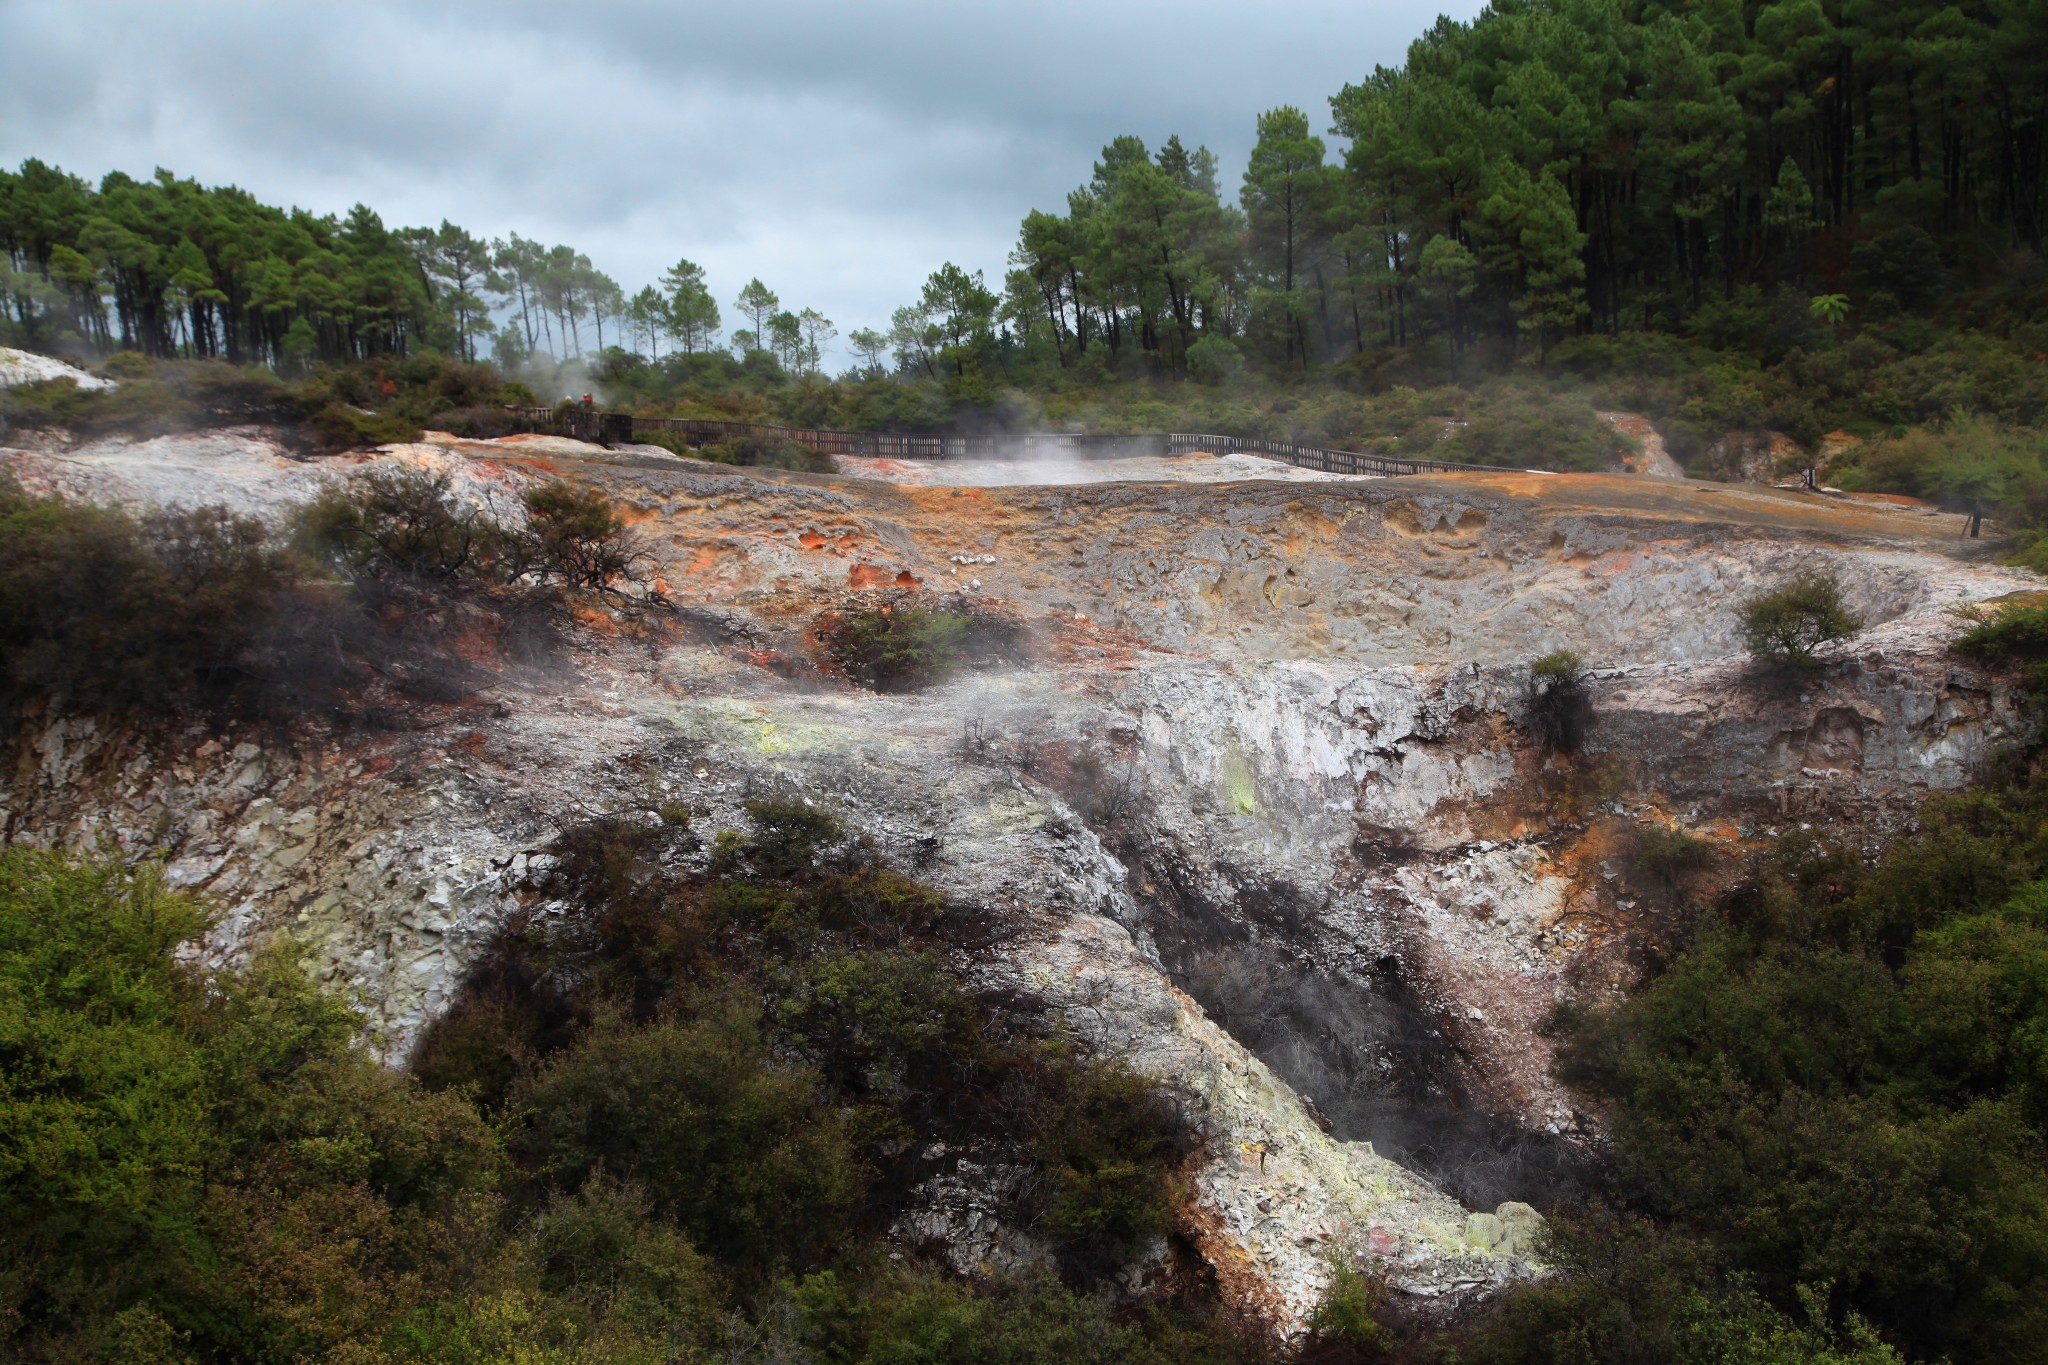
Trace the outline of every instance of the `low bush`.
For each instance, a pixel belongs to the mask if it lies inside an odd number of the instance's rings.
[[[319,368],[297,381],[284,381],[265,367],[212,360],[161,360],[121,351],[108,359],[105,369],[120,381],[115,389],[83,390],[66,378],[0,390],[0,428],[61,428],[83,437],[119,433],[143,437],[205,427],[261,424],[301,428],[315,443],[334,449],[415,441],[427,424],[468,436],[497,436],[518,429],[503,411],[505,404],[533,404],[533,394],[487,365],[471,365],[430,355]]]
[[[653,428],[643,428],[634,431],[632,437],[633,443],[654,446],[684,458],[695,459],[706,458],[700,450],[693,446],[680,434]]]
[[[490,674],[478,647],[506,661],[541,662],[559,651],[564,591],[620,593],[637,580],[638,553],[602,495],[561,485],[541,485],[526,494],[527,525],[515,531],[457,502],[446,479],[404,470],[375,470],[330,488],[298,514],[292,546],[282,545],[264,523],[218,508],[136,515],[31,495],[0,477],[0,722],[11,726],[33,699],[60,710],[165,714],[189,708],[216,718],[378,720],[393,702],[452,703],[467,695]],[[342,584],[322,577],[322,565],[341,572]]]
[[[1035,1102],[1028,1109],[1030,1155],[1035,1172],[1025,1202],[1037,1230],[1052,1243],[1064,1272],[1078,1283],[1089,1283],[1110,1275],[1171,1228],[1171,1205],[1162,1184],[1162,1172],[1175,1170],[1192,1149],[1192,1129],[1172,1098],[1127,1069],[1049,1053]]]
[[[1387,1324],[1390,1313],[1389,1288],[1381,1276],[1360,1268],[1344,1257],[1333,1264],[1330,1283],[1308,1320],[1306,1337],[1297,1356],[1298,1365],[1367,1365],[1395,1358],[1397,1344]]]
[[[932,1140],[972,1142],[1035,1170],[1033,1209],[1077,1276],[1103,1269],[1166,1226],[1165,1173],[1185,1144],[1148,1086],[1047,1036],[1011,1036],[938,955],[871,946],[874,925],[899,934],[938,922],[930,894],[872,868],[724,887],[816,903],[815,932],[774,951],[738,931],[701,962],[669,953],[673,987],[636,1011],[584,986],[579,1023],[523,1060],[488,1120],[459,1065],[431,1086],[384,1067],[357,1045],[358,1021],[283,952],[239,972],[204,974],[177,959],[208,913],[148,874],[13,848],[0,853],[0,1175],[0,1354],[28,1360],[677,1360],[743,1350],[751,1358],[1055,1362],[1254,1362],[1268,1352],[1225,1320],[1157,1302],[1137,1313],[1049,1278],[964,1280],[884,1252]],[[706,885],[666,867],[673,825],[619,820],[557,841],[557,886],[581,886],[574,919],[619,887],[649,887],[642,909],[685,919]],[[544,932],[525,946],[554,957],[556,982],[587,980]],[[421,1062],[451,1061],[440,1025],[423,1043]],[[850,996],[836,990],[851,962],[870,984]],[[793,973],[811,984],[806,1008],[791,1012]],[[534,1008],[532,993],[511,993],[512,1016]],[[892,1063],[850,1068],[854,1050]]]
[[[1559,1361],[1597,1361],[1610,1365],[1901,1365],[1902,1359],[1867,1319],[1835,1310],[1825,1288],[1794,1294],[1791,1312],[1772,1304],[1749,1279],[1729,1271],[1711,1247],[1638,1215],[1620,1215],[1597,1207],[1581,1215],[1553,1220],[1547,1256],[1554,1270],[1543,1279],[1515,1287],[1452,1332],[1456,1360],[1474,1365],[1552,1365]]]
[[[1675,900],[1699,875],[1713,865],[1715,854],[1713,844],[1683,830],[1656,825],[1643,825],[1634,830],[1630,870],[1633,881],[1655,897],[1667,902]]]
[[[973,1286],[931,1268],[911,1262],[868,1273],[825,1271],[795,1284],[788,1304],[794,1329],[782,1355],[757,1358],[856,1363],[917,1362],[921,1365],[1250,1365],[1284,1359],[1249,1326],[1169,1302],[1154,1303],[1137,1312],[1117,1307],[1102,1296],[1080,1296],[1048,1276],[988,1277]]]
[[[595,1177],[636,1181],[658,1214],[724,1263],[751,1277],[814,1264],[847,1234],[866,1184],[846,1123],[822,1094],[817,1073],[779,1058],[761,1028],[758,1006],[735,993],[677,1001],[681,1008],[640,1026],[603,1009],[570,1047],[546,1060],[510,1092],[509,1108],[523,1117],[509,1138],[509,1149],[548,1189],[577,1191]]]
[[[1832,571],[1809,570],[1797,574],[1778,587],[1752,595],[1740,604],[1739,632],[1746,648],[1757,662],[1771,668],[1797,673],[1811,671],[1819,663],[1813,651],[1821,644],[1851,636],[1861,629],[1864,621],[1845,606],[1840,581]]]
[[[1557,650],[1530,663],[1526,691],[1527,726],[1542,747],[1553,752],[1572,753],[1578,750],[1592,721],[1591,702],[1584,689],[1584,664],[1581,656],[1571,650]]]
[[[121,353],[108,362],[108,370],[123,375],[112,389],[83,389],[67,378],[0,389],[0,428],[61,428],[83,438],[118,433],[142,437],[198,428],[247,424],[294,424],[315,410],[303,394],[261,367],[231,365],[217,360],[120,362],[132,353]]]
[[[0,706],[10,718],[29,697],[45,697],[62,709],[166,711],[186,704],[227,702],[264,671],[261,646],[287,601],[299,610],[322,596],[304,583],[297,563],[275,546],[262,523],[220,509],[159,513],[140,519],[120,511],[27,496],[13,481],[0,476]]]
[[[1998,514],[2019,529],[2032,529],[2043,519],[2029,501],[2048,494],[2048,440],[2037,430],[2009,426],[1989,420],[1964,418],[1937,428],[1917,428],[1871,441],[1854,453],[1852,463],[1829,476],[1843,487],[1860,491],[1903,494],[1931,500],[1953,511],[1981,510]]]
[[[622,584],[645,585],[639,569],[646,556],[626,533],[623,517],[601,491],[556,481],[529,488],[521,497],[527,523],[517,539],[521,571],[570,588],[609,593]]]
[[[371,468],[329,485],[295,514],[298,539],[304,549],[356,573],[443,582],[483,581],[502,576],[511,548],[511,535],[496,520],[457,499],[450,476],[409,467]]]
[[[1762,860],[1754,880],[1710,907],[1668,967],[1628,1001],[1598,1006],[1567,1025],[1563,1075],[1610,1102],[1617,1161],[1614,1193],[1710,1255],[1707,1271],[1735,1270],[1780,1310],[1801,1314],[1802,1285],[1818,1302],[1800,1315],[1817,1328],[1859,1313],[1913,1359],[2040,1360],[2048,1263],[2048,1077],[2034,1041],[2048,1024],[2048,787],[2030,762],[2005,782],[1928,805],[1917,833],[1894,840],[1876,862],[1808,835],[1790,836]],[[1590,1275],[1637,1239],[1596,1234],[1577,1249]],[[1629,1312],[1652,1312],[1653,1299],[1630,1292]]]
[[[420,425],[402,416],[366,410],[341,403],[328,403],[313,412],[307,422],[319,445],[331,450],[341,450],[416,442],[422,434]]]
[[[1614,465],[1629,448],[1624,438],[1599,416],[1585,396],[1494,382],[1479,389],[1473,400],[1461,405],[1463,412],[1433,449],[1419,453],[1431,458],[1518,468],[1576,471],[1602,471]]]
[[[958,607],[927,607],[905,599],[848,611],[824,627],[827,652],[848,677],[859,684],[883,692],[915,691],[939,683],[969,664],[1016,659],[1017,631],[1009,622]]]
[[[838,820],[828,812],[799,800],[751,799],[744,804],[758,829],[747,851],[754,867],[764,876],[787,877],[811,870],[820,846],[838,840],[843,832]]]
[[[831,654],[851,678],[878,691],[914,691],[944,680],[961,665],[972,623],[965,613],[905,607],[868,609],[848,613],[831,642]]]
[[[295,514],[296,540],[301,548],[359,578],[394,578],[417,582],[511,586],[526,583],[557,584],[567,589],[611,593],[644,583],[641,551],[626,531],[622,517],[601,492],[556,481],[534,486],[520,495],[525,524],[512,526],[457,493],[450,475],[408,467],[371,468],[330,485]]]
[[[444,409],[434,412],[422,425],[467,439],[489,440],[530,430],[531,422],[499,405],[474,405],[464,407]]]
[[[456,1290],[473,1266],[495,1262],[491,1207],[501,1161],[488,1127],[459,1095],[432,1096],[355,1047],[356,1019],[311,984],[297,960],[272,954],[246,972],[205,976],[175,961],[175,947],[204,926],[205,912],[146,874],[14,848],[0,851],[0,1024],[10,1061],[0,1079],[0,1330],[10,1359],[114,1359],[151,1341],[174,1349],[157,1360],[317,1358],[348,1343],[369,1341],[414,1307]]]
[[[572,1190],[594,1170],[637,1182],[647,1198],[743,1280],[831,1263],[837,1249],[887,1226],[931,1169],[920,1153],[935,1141],[983,1148],[1028,1171],[1015,1216],[1046,1240],[1075,1284],[1097,1283],[1171,1228],[1171,1176],[1191,1149],[1190,1125],[1170,1097],[1013,1005],[991,1010],[951,959],[949,944],[981,941],[981,917],[945,907],[933,892],[844,850],[821,856],[842,835],[831,815],[795,800],[750,801],[753,834],[715,841],[708,870],[689,872],[675,826],[642,816],[609,817],[564,831],[535,887],[566,910],[509,925],[456,1005],[423,1039],[414,1065],[441,1086],[481,1077],[513,1124],[508,1141],[528,1179],[549,1190]]]
[[[1954,640],[1952,647],[1959,653],[1988,662],[2020,667],[2029,689],[2037,693],[2048,692],[2048,602],[2031,596],[1998,604],[1986,615],[1980,614],[1973,624]]]

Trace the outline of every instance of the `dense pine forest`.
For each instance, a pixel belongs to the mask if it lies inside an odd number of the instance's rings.
[[[342,219],[270,208],[243,190],[111,173],[97,186],[34,160],[0,177],[6,339],[35,349],[244,362],[285,376],[427,356],[492,363],[537,390],[586,388],[639,411],[929,429],[964,423],[1215,429],[1514,465],[1598,469],[1618,447],[1595,409],[1642,411],[1697,474],[1730,473],[1714,444],[1732,432],[1781,432],[1811,451],[1838,430],[1833,474],[1847,486],[2019,508],[2042,467],[2029,427],[2048,417],[2040,312],[2047,18],[2022,5],[1515,2],[1465,24],[1442,20],[1407,55],[1330,97],[1327,119],[1284,107],[1257,116],[1257,143],[1234,194],[1206,149],[1116,137],[1064,204],[1028,214],[1001,280],[947,262],[882,326],[851,327],[842,340],[856,362],[825,378],[839,326],[754,279],[719,294],[689,259],[631,293],[571,246],[481,237],[458,225],[393,229],[362,204]]]
[[[688,258],[631,293],[573,247],[441,226],[394,229],[362,204],[342,219],[268,207],[243,190],[111,173],[98,186],[34,160],[0,177],[0,341],[79,355],[238,362],[290,379],[366,366],[367,383],[327,384],[318,396],[376,409],[398,361],[488,362],[539,396],[594,388],[608,402],[644,412],[918,429],[979,425],[1219,430],[1517,466],[1603,468],[1619,447],[1596,410],[1641,411],[1695,474],[1730,477],[1729,434],[1779,432],[1810,452],[1829,442],[1830,476],[1845,486],[2002,507],[2016,526],[2044,462],[2031,428],[2048,416],[2040,330],[2045,18],[2023,4],[1631,4],[1501,3],[1471,24],[1440,21],[1407,56],[1331,96],[1327,118],[1284,107],[1257,116],[1257,143],[1234,194],[1207,149],[1116,137],[1065,203],[1028,214],[1002,279],[946,262],[883,326],[840,326],[756,279],[718,289]],[[60,417],[17,393],[10,420],[25,426]],[[413,423],[434,416],[431,396],[400,415]],[[855,358],[828,379],[827,355]]]
[[[2028,262],[2042,249],[2048,19],[2025,5],[1716,0],[1686,5],[1507,1],[1470,26],[1441,20],[1395,69],[1383,68],[1331,97],[1327,131],[1344,139],[1336,156],[1308,113],[1285,107],[1259,115],[1257,147],[1233,196],[1207,150],[1117,137],[1063,208],[1027,216],[1006,279],[989,282],[948,265],[879,334],[862,328],[854,344],[867,362],[936,377],[1096,365],[1207,378],[1239,366],[1370,368],[1403,348],[1431,348],[1448,367],[1495,368],[1577,337],[1771,330],[1780,344],[1818,337],[1779,304],[1826,327],[1922,311],[2003,331],[2026,320]],[[97,187],[34,161],[0,181],[0,243],[10,252],[9,311],[20,339],[284,365],[436,350],[472,359],[496,336],[499,355],[700,352],[715,346],[721,313],[689,262],[631,298],[580,252],[512,237],[487,243],[456,225],[393,230],[360,204],[343,220],[269,208],[241,190],[112,173]],[[829,322],[789,310],[757,281],[734,304],[749,320],[729,341],[809,371]]]

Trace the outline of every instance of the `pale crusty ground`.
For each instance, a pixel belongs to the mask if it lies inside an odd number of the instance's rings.
[[[1138,457],[1096,460],[1052,459],[1011,461],[989,460],[916,461],[850,456],[834,457],[842,473],[904,486],[951,487],[1067,486],[1116,482],[1219,483],[1265,480],[1292,482],[1326,482],[1368,477],[1331,473],[1298,467],[1286,462],[1242,452],[1198,453],[1173,457]]]
[[[53,357],[0,346],[0,388],[66,377],[83,389],[102,389],[115,387],[113,382]]]

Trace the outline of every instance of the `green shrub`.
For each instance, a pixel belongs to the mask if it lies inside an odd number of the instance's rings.
[[[2037,600],[2030,594],[2026,599],[1998,603],[1988,618],[1981,619],[1952,642],[1957,651],[1985,659],[2030,661],[2048,659],[2048,604]]]
[[[1898,435],[1874,440],[1857,452],[1854,465],[1842,471],[1836,481],[1854,490],[1901,494],[1924,498],[1956,511],[1993,510],[2026,527],[2038,520],[2027,508],[2029,497],[2048,490],[2048,438],[2039,432],[1979,419],[1963,419],[1938,429],[1915,428]]]
[[[609,590],[619,581],[639,581],[634,568],[644,557],[625,534],[624,520],[601,491],[555,481],[526,490],[522,498],[528,521],[520,540],[527,571],[560,582],[570,589]]]
[[[1955,651],[1987,662],[2020,666],[2029,690],[2048,693],[2048,605],[2030,597],[1998,604],[1988,617],[1982,617],[1952,642]]]
[[[1580,1215],[1553,1219],[1547,1258],[1553,1271],[1542,1279],[1514,1286],[1453,1330],[1457,1360],[1475,1365],[1549,1365],[1562,1360],[1607,1362],[1611,1365],[1900,1365],[1902,1357],[1862,1318],[1833,1309],[1825,1289],[1794,1292],[1788,1309],[1769,1302],[1748,1278],[1728,1272],[1710,1247],[1637,1215],[1621,1215],[1597,1206]]]
[[[776,1026],[834,1085],[855,1096],[890,1095],[929,1076],[975,1046],[979,1014],[941,958],[928,951],[815,949],[796,956],[777,978]]]
[[[162,711],[193,703],[222,704],[239,694],[257,662],[252,655],[285,600],[307,605],[296,565],[272,543],[263,523],[219,509],[159,513],[139,519],[119,511],[31,497],[0,475],[0,708],[10,714],[29,697],[42,695],[67,708]]]
[[[1683,830],[1651,824],[1638,827],[1633,834],[1633,852],[1631,869],[1636,879],[1657,895],[1668,900],[1676,896],[1695,877],[1713,864],[1715,853],[1713,844]]]
[[[1828,1314],[1853,1309],[1919,1359],[2039,1360],[2048,1267],[2048,1073],[2034,1041],[2048,1025],[2048,792],[2032,772],[2011,784],[1930,804],[1917,834],[1895,840],[1876,865],[1805,838],[1785,841],[1754,882],[1708,910],[1692,942],[1637,996],[1569,1023],[1564,1074],[1614,1103],[1617,1191],[1703,1242],[1785,1311],[1798,1308],[1796,1286],[1832,1284]],[[1581,1247],[1590,1268],[1612,1252],[1598,1238]]]
[[[450,475],[408,467],[386,467],[367,470],[327,486],[296,514],[299,543],[310,552],[332,560],[357,573],[446,582],[501,577],[512,538],[493,518],[457,500]]]
[[[667,826],[621,816],[565,830],[534,888],[567,910],[509,924],[449,1013],[422,1039],[418,1063],[442,1086],[461,1083],[466,1060],[496,1094],[509,1067],[516,1077],[503,1110],[519,1117],[511,1145],[529,1179],[545,1190],[573,1190],[592,1168],[636,1181],[656,1208],[682,1220],[694,1243],[755,1279],[778,1262],[822,1264],[831,1242],[887,1223],[930,1173],[916,1154],[934,1139],[1002,1153],[1031,1172],[1021,1213],[1057,1248],[1064,1271],[1080,1283],[1108,1275],[1171,1225],[1170,1178],[1193,1143],[1181,1108],[1150,1083],[1049,1033],[1030,1011],[979,1002],[945,945],[985,942],[979,917],[948,910],[929,889],[880,868],[818,859],[816,849],[840,837],[836,821],[800,803],[751,802],[756,831],[698,877],[679,868]],[[820,1221],[772,1232],[741,1196],[771,1207],[811,1202]],[[716,1187],[721,1213],[671,1186],[689,1177]],[[754,1154],[752,1175],[722,1174],[743,1149]],[[793,1186],[806,1162],[831,1188]],[[859,1217],[833,1191],[864,1190]],[[649,1111],[629,1120],[613,1112],[629,1102]],[[691,1135],[671,1133],[677,1114],[689,1116]]]
[[[1188,376],[1200,384],[1221,385],[1240,378],[1245,370],[1245,360],[1234,343],[1221,336],[1205,335],[1189,347],[1185,359]]]
[[[725,1324],[717,1271],[675,1225],[662,1220],[639,1185],[617,1182],[599,1173],[573,1194],[554,1193],[535,1220],[532,1237],[540,1290],[554,1299],[581,1304],[593,1316],[613,1319],[655,1339],[707,1344],[716,1340]]]
[[[1015,659],[1017,647],[1016,629],[1005,621],[966,610],[921,607],[900,601],[848,611],[826,627],[827,652],[852,681],[885,692],[916,691],[943,681],[971,661]]]
[[[176,962],[174,950],[206,924],[205,912],[146,873],[10,848],[0,852],[0,1144],[0,1352],[21,1359],[111,1359],[153,1343],[204,1359],[303,1359],[376,1336],[421,1301],[450,1291],[468,1267],[489,1256],[498,1150],[488,1129],[460,1096],[429,1096],[355,1047],[356,1019],[312,986],[296,958],[273,952],[244,973],[206,977]]]
[[[602,492],[555,481],[530,488],[521,496],[527,522],[516,530],[460,498],[449,474],[408,467],[382,467],[364,471],[329,485],[295,514],[297,544],[306,552],[335,564],[354,576],[445,584],[508,585],[536,579],[574,589],[611,593],[619,584],[645,581],[636,571],[644,556],[625,531],[623,519]]]
[[[1849,611],[1843,603],[1840,581],[1832,571],[1808,570],[1794,576],[1779,587],[1747,597],[1740,605],[1739,633],[1749,653],[1761,664],[1794,672],[1810,671],[1818,665],[1813,650],[1821,644],[1851,636],[1863,627],[1862,618]]]
[[[1038,1230],[1052,1242],[1065,1273],[1083,1283],[1112,1272],[1172,1225],[1170,1191],[1161,1173],[1177,1167],[1192,1145],[1192,1134],[1172,1098],[1126,1069],[1082,1063],[1055,1065],[1047,1075],[1032,1109],[1035,1176],[1030,1201]]]
[[[0,719],[10,724],[25,703],[39,697],[62,710],[166,713],[193,707],[214,717],[372,719],[392,691],[411,703],[461,700],[487,674],[472,648],[483,637],[505,658],[545,658],[559,645],[560,594],[531,581],[581,587],[617,569],[630,581],[635,554],[591,495],[537,488],[533,527],[516,535],[455,503],[445,480],[409,471],[377,470],[328,489],[297,516],[297,546],[347,573],[349,586],[319,581],[306,557],[277,544],[264,523],[218,508],[134,515],[32,496],[0,477]],[[463,653],[448,647],[458,633],[473,646]]]
[[[145,437],[207,426],[296,422],[309,410],[294,391],[266,369],[214,361],[146,361],[126,351],[109,361],[109,369],[127,372],[113,389],[81,389],[68,377],[0,390],[0,428],[63,428],[82,438],[118,432]]]
[[[309,419],[310,426],[323,445],[333,449],[346,449],[418,442],[421,435],[421,426],[405,417],[360,409],[344,403],[329,403],[315,411]]]
[[[922,1365],[1247,1365],[1284,1359],[1250,1327],[1171,1304],[1155,1304],[1137,1313],[1068,1288],[1047,1277],[987,1277],[971,1286],[932,1268],[905,1263],[863,1275],[827,1271],[795,1284],[789,1302],[797,1329],[782,1358],[881,1365],[885,1362],[918,1362]]]
[[[525,418],[508,410],[502,405],[480,404],[437,410],[422,425],[467,439],[485,440],[498,438],[530,430],[532,424]]]
[[[1395,1342],[1387,1325],[1389,1289],[1383,1278],[1341,1257],[1333,1264],[1331,1283],[1309,1318],[1307,1336],[1299,1354],[1304,1365],[1336,1364],[1363,1365],[1392,1358]]]
[[[436,356],[417,356],[321,367],[293,384],[260,365],[236,365],[217,360],[161,360],[123,351],[108,359],[106,370],[122,382],[112,390],[82,390],[66,379],[0,390],[0,427],[63,428],[83,437],[119,433],[148,436],[198,428],[257,423],[302,428],[315,442],[334,449],[417,441],[422,426],[430,423],[459,435],[489,438],[521,428],[503,411],[506,404],[533,404],[533,396],[523,385],[507,381],[491,366],[466,364]]]
[[[842,836],[842,827],[834,816],[801,800],[751,799],[744,804],[757,829],[749,845],[749,855],[763,876],[784,877],[810,870],[820,845],[832,843]]]
[[[0,389],[0,426],[22,429],[60,428],[84,438],[120,431],[143,438],[184,430],[200,424],[203,414],[199,404],[169,386],[150,380],[131,380],[112,390],[84,390],[68,377]]]
[[[705,459],[709,458],[680,434],[653,428],[641,428],[633,432],[633,443],[655,446],[681,457],[693,459]]]
[[[1592,718],[1591,702],[1584,689],[1584,663],[1580,655],[1570,650],[1558,650],[1537,659],[1530,664],[1526,700],[1529,729],[1545,749],[1566,754],[1578,751]]]
[[[813,1263],[849,1231],[865,1182],[845,1124],[820,1098],[817,1074],[778,1058],[759,1029],[758,1006],[733,995],[694,1002],[689,1017],[664,1017],[642,1027],[603,1012],[573,1046],[549,1060],[515,1090],[509,1106],[524,1119],[509,1137],[510,1150],[559,1188],[578,1189],[596,1175],[639,1183],[656,1211],[676,1222],[696,1246],[748,1274]]]
[[[1425,452],[1428,458],[1521,468],[1556,470],[1601,471],[1613,465],[1629,449],[1624,438],[1601,418],[1585,396],[1509,385],[1497,381],[1481,388],[1458,422],[1431,451]]]

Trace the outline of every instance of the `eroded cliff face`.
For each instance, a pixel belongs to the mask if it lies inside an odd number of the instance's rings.
[[[527,863],[564,823],[587,814],[688,801],[705,830],[740,824],[747,794],[781,789],[829,806],[893,861],[951,895],[997,911],[1011,931],[970,965],[987,979],[1048,998],[1074,1028],[1190,1095],[1204,1132],[1183,1226],[1227,1293],[1287,1331],[1313,1307],[1337,1254],[1376,1260],[1411,1294],[1455,1297],[1529,1272],[1527,1200],[1558,1178],[1593,1122],[1551,1075],[1541,1023],[1564,991],[1621,981],[1631,945],[1657,929],[1678,877],[1713,879],[1745,848],[1803,823],[1881,840],[2022,732],[2012,687],[1949,658],[1947,607],[2027,587],[2026,576],[1953,559],[1948,520],[1743,489],[1527,474],[1425,480],[908,488],[852,477],[769,475],[558,442],[440,443],[314,462],[248,433],[181,443],[0,454],[26,483],[82,497],[281,508],[352,465],[393,460],[449,470],[466,495],[503,505],[536,477],[588,479],[628,506],[680,614],[650,638],[588,630],[560,667],[505,673],[475,701],[422,710],[407,729],[339,736],[121,732],[73,718],[25,728],[0,798],[8,838],[149,852],[225,909],[199,956],[227,962],[277,932],[305,941],[324,978],[359,999],[381,1045],[397,1060],[522,894]],[[856,595],[957,592],[1020,623],[1029,661],[903,697],[859,692],[821,666],[813,622]],[[1802,692],[1760,687],[1734,655],[1734,602],[1790,571],[1834,566],[1870,623]],[[1521,731],[1527,660],[1564,646],[1588,657],[1596,723],[1577,757],[1544,756]],[[1032,1253],[976,1201],[994,1175],[964,1152],[904,1236],[949,1243],[963,1269]],[[1675,829],[1727,853],[1658,878],[1638,855],[1646,832]]]

